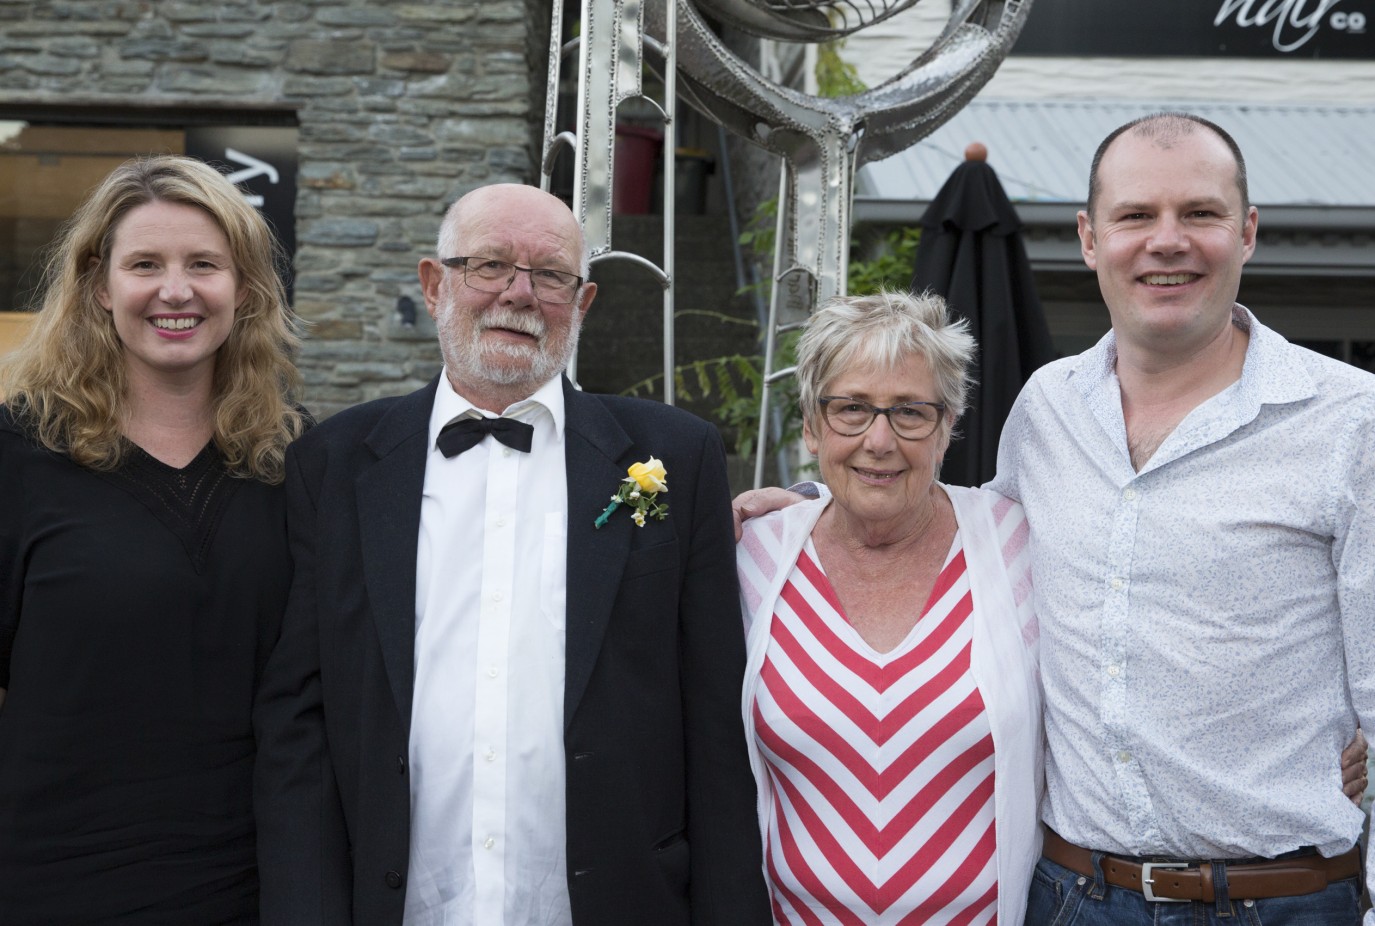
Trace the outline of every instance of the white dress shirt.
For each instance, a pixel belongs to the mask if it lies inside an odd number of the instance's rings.
[[[1111,332],[1092,350],[1042,367],[1024,389],[1004,429],[994,490],[1022,501],[1030,524],[1039,616],[1048,749],[1043,820],[1071,842],[1110,853],[1198,858],[1269,856],[1312,845],[1328,856],[1349,849],[1362,829],[1362,814],[1342,795],[1339,753],[1361,719],[1366,730],[1375,729],[1375,376],[1287,343],[1238,305],[1232,322],[1251,334],[1240,380],[1191,411],[1138,473],[1130,463]]]
[[[490,414],[477,410],[441,376],[430,421],[417,560],[414,696],[410,742],[411,839],[404,926],[568,926],[572,924],[566,878],[563,725],[567,500],[562,382],[558,377],[504,413],[534,425],[531,453],[509,449],[489,434],[473,448],[448,459],[434,447],[441,428],[455,418]]]

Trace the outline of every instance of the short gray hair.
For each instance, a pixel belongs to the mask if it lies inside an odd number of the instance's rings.
[[[835,297],[822,304],[811,317],[797,347],[799,396],[802,412],[815,431],[819,423],[819,399],[827,385],[847,370],[867,366],[892,370],[915,355],[925,361],[933,375],[939,399],[956,421],[965,411],[971,381],[969,370],[977,347],[965,319],[952,319],[944,299],[930,291],[916,296],[905,292],[881,291],[873,295]]]

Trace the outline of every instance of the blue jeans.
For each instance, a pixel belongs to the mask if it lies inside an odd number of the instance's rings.
[[[1299,896],[1250,900],[1230,900],[1220,896],[1216,903],[1191,902],[1181,903],[1149,901],[1139,892],[1106,884],[1098,864],[1102,853],[1094,853],[1095,878],[1083,876],[1042,857],[1036,866],[1029,893],[1025,926],[1359,926],[1359,880],[1354,878],[1332,883],[1323,891]]]

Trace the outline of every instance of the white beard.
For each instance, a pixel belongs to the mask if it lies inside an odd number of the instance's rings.
[[[550,339],[547,323],[537,311],[492,308],[473,318],[459,318],[450,293],[444,293],[436,318],[442,354],[449,372],[459,381],[496,386],[528,385],[532,392],[564,371],[575,351],[580,334],[581,314],[573,311],[565,338],[561,340]],[[505,328],[528,334],[540,340],[537,345],[484,341],[482,332],[491,328]]]

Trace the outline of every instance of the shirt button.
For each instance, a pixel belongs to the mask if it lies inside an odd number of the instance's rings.
[[[484,842],[483,845],[485,849],[489,850],[493,848],[495,844],[495,839],[491,837],[487,837]]]
[[[1137,489],[1128,486],[1123,492],[1123,498],[1127,501],[1132,501],[1136,499],[1138,494]]]
[[[492,666],[487,670],[487,674],[489,678],[496,678],[498,675],[498,667]]]
[[[485,753],[485,757],[486,761],[491,762],[495,760],[496,756],[496,752],[489,747]]]
[[[1113,577],[1110,582],[1110,587],[1114,590],[1121,590],[1126,584],[1122,578],[1118,577]]]
[[[1128,763],[1131,759],[1131,754],[1124,750],[1125,751],[1118,751],[1117,758],[1120,763]]]
[[[509,458],[513,452],[510,448],[503,448],[502,455]]]
[[[503,527],[507,524],[505,518],[497,518],[494,523],[496,527]]]
[[[1110,665],[1107,670],[1108,675],[1115,678],[1121,675],[1121,670],[1119,666],[1115,665]]]
[[[503,593],[497,592],[492,595],[492,600],[496,602],[501,602],[504,598]]]

